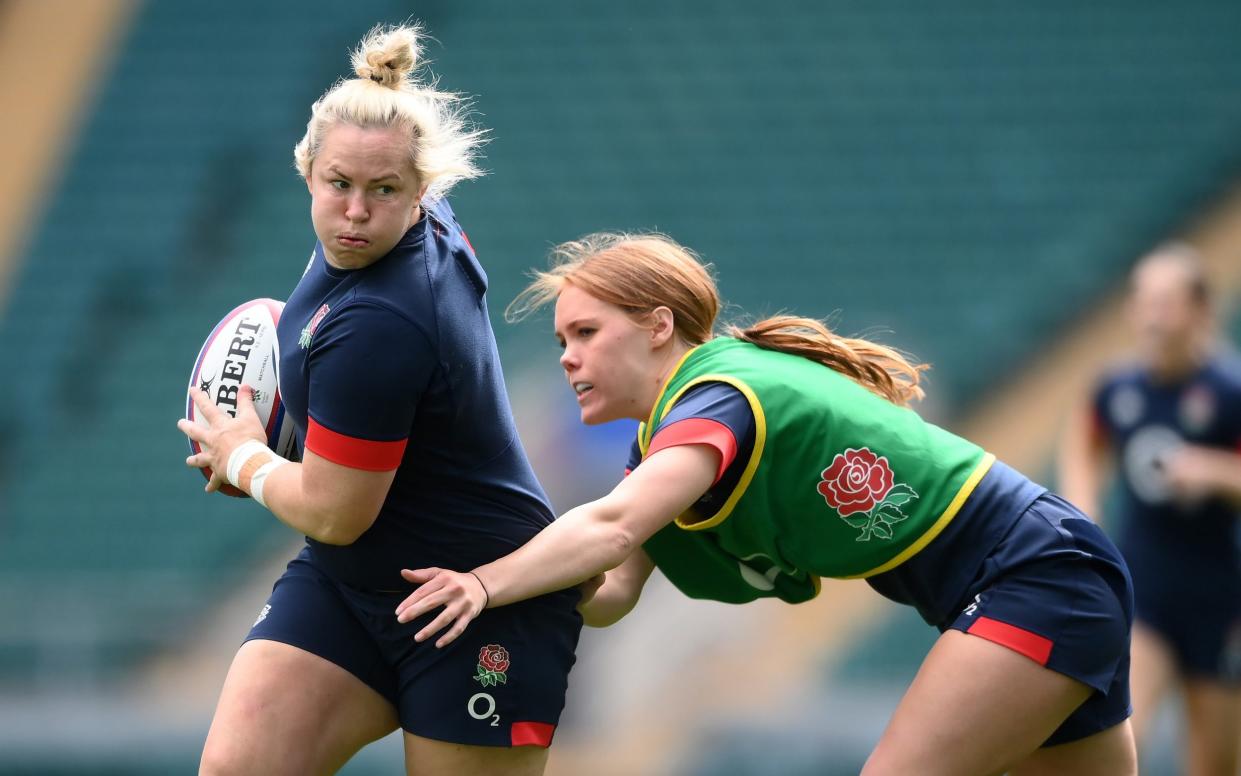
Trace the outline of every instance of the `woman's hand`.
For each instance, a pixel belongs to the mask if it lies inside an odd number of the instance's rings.
[[[226,483],[226,473],[229,456],[236,447],[251,439],[267,444],[266,434],[253,403],[253,388],[248,385],[242,385],[238,393],[237,413],[235,418],[230,416],[215,405],[204,391],[197,388],[190,388],[190,395],[200,416],[209,424],[208,429],[187,419],[179,419],[176,426],[190,439],[199,444],[202,451],[186,458],[187,466],[195,468],[210,468],[211,474],[205,490],[212,493]]]
[[[397,621],[407,623],[441,606],[443,611],[415,635],[415,641],[420,642],[427,640],[448,626],[448,629],[435,643],[436,648],[444,647],[460,636],[470,622],[484,610],[489,602],[489,597],[481,579],[471,572],[458,572],[437,568],[415,570],[403,569],[400,574],[408,581],[420,585],[396,609]]]
[[[602,575],[597,576],[579,585],[583,592],[582,598],[576,607],[582,616],[584,624],[591,627],[607,627],[616,623],[630,612],[637,603],[646,582],[654,568],[654,564],[644,550],[639,548],[624,563]]]
[[[1177,495],[1191,503],[1215,496],[1241,503],[1241,455],[1226,449],[1186,444],[1167,455],[1161,462],[1168,483]]]
[[[604,586],[606,578],[606,573],[601,573],[581,583],[577,587],[581,593],[581,597],[577,605],[579,612],[592,601],[598,591]]]

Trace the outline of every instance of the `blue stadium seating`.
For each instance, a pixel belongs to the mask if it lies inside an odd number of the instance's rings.
[[[845,333],[890,329],[882,337],[932,362],[933,407],[955,414],[1088,309],[1140,250],[1181,225],[1241,173],[1241,55],[1235,41],[1241,6],[1233,2],[982,5],[969,3],[655,2],[580,4],[564,0],[403,3],[381,0],[305,5],[225,0],[210,4],[150,3],[142,7],[89,113],[62,182],[37,228],[0,321],[0,354],[23,370],[0,410],[0,679],[61,672],[105,676],[181,639],[198,613],[291,534],[249,503],[196,494],[202,478],[181,466],[186,444],[175,429],[191,359],[211,324],[240,300],[283,295],[295,284],[311,245],[306,195],[290,164],[311,101],[346,68],[345,54],[371,23],[417,12],[440,42],[428,50],[445,88],[471,93],[493,138],[485,164],[492,176],[462,186],[454,204],[490,273],[493,315],[512,297],[552,243],[598,229],[660,229],[714,261],[727,299],[753,315],[786,310],[836,318]],[[544,322],[508,326],[495,318],[506,363],[554,358]]]

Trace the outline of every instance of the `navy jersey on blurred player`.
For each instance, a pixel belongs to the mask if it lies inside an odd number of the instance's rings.
[[[1168,475],[1178,453],[1188,444],[1241,454],[1241,360],[1215,356],[1185,378],[1163,381],[1142,366],[1118,370],[1103,380],[1094,397],[1094,434],[1115,451],[1120,489],[1118,543],[1125,555],[1138,588],[1139,614],[1147,623],[1168,631],[1173,623],[1163,621],[1179,612],[1201,623],[1203,607],[1224,622],[1241,614],[1241,506],[1218,493],[1177,490]],[[1199,654],[1194,644],[1178,645],[1187,667],[1200,673],[1241,679],[1241,654]]]
[[[1241,362],[1214,341],[1207,283],[1200,259],[1188,245],[1161,248],[1139,262],[1133,273],[1128,312],[1138,352],[1136,360],[1103,376],[1066,436],[1061,463],[1061,483],[1066,495],[1092,514],[1100,515],[1105,470],[1114,469],[1118,486],[1113,532],[1133,576],[1136,604],[1132,678],[1135,732],[1140,746],[1163,696],[1176,684],[1184,691],[1188,718],[1185,768],[1192,773],[1235,773],[1241,753],[1241,439]]]

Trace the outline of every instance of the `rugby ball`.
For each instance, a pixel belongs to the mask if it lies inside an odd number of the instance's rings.
[[[284,458],[297,460],[294,424],[286,416],[279,394],[278,377],[279,347],[277,337],[277,325],[284,303],[270,299],[256,299],[236,307],[215,326],[199,351],[190,378],[190,386],[202,389],[219,409],[235,417],[239,391],[243,383],[253,387],[255,409],[266,430],[268,447]],[[206,428],[209,424],[200,415],[192,400],[187,396],[186,418]],[[224,484],[220,492],[244,498],[247,494],[230,484]],[[190,439],[190,449],[196,454],[202,450],[199,444]],[[211,478],[210,468],[203,468],[204,477]]]

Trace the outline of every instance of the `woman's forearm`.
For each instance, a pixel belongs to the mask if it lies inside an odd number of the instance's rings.
[[[491,606],[500,606],[573,586],[621,564],[635,548],[631,534],[609,514],[605,498],[570,510],[541,531],[532,540],[509,555],[473,570],[486,588]]]

